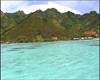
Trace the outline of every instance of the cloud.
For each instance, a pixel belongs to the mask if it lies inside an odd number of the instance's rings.
[[[31,5],[33,4],[29,5],[29,3],[32,1],[1,1],[1,10],[4,12],[14,12],[20,10],[22,10],[27,14],[31,12],[33,12],[39,9],[43,10],[43,11],[47,9],[48,8],[55,8],[59,11],[61,12],[65,12],[69,11],[73,12],[77,14],[81,14],[79,11],[68,7],[68,6],[61,5],[52,1],[48,1],[47,3],[41,4],[35,4]],[[34,1],[33,2],[34,4]]]
[[[98,12],[99,14],[99,0],[89,1],[84,1],[80,0],[82,1],[77,0],[76,2],[76,0],[72,1],[73,0],[69,1],[65,0],[67,1],[1,1],[1,10],[4,12],[11,12],[9,13],[15,12],[19,10],[22,10],[27,14],[31,12],[33,12],[39,9],[43,10],[43,11],[47,9],[48,8],[55,8],[59,11],[61,12],[65,12],[69,11],[73,12],[77,14],[82,14],[87,13],[94,10]]]
[[[21,5],[22,1],[1,1],[1,10],[5,12],[7,11],[8,12],[16,11],[17,7]],[[15,9],[15,10],[14,11],[14,9]]]
[[[77,14],[80,14],[80,12],[65,6],[60,5],[52,2],[48,2],[48,4],[36,5],[32,5],[28,7],[23,9],[24,12],[27,13],[31,11],[36,11],[34,10],[40,9],[44,11],[45,10],[48,8],[55,8],[59,11],[61,12],[65,12],[69,11],[73,12]]]
[[[98,12],[99,14],[99,0],[90,0],[92,1],[87,0],[87,1],[82,0],[78,1],[80,0],[74,1],[76,0],[72,1],[53,1],[56,3],[62,5],[67,6],[73,9],[77,10],[83,14],[94,10]]]

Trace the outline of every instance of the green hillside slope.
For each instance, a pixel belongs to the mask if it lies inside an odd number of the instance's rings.
[[[69,12],[61,13],[56,10],[57,9],[52,8],[50,9],[48,9],[45,11],[38,10],[32,13],[26,15],[23,11],[19,11],[15,13],[5,13],[1,12],[1,29],[2,41],[17,42],[26,42],[41,41],[58,40],[67,40],[75,38],[73,37],[79,37],[77,38],[84,37],[98,37],[99,33],[99,25],[100,27],[99,18],[99,14],[94,11],[89,12],[91,13],[87,13],[83,15],[75,14],[71,12],[67,11]]]

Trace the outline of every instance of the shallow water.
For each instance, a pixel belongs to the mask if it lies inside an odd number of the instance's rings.
[[[41,80],[48,79],[54,80],[63,79],[77,79],[81,80],[84,79],[99,80],[99,40],[79,40],[77,41],[66,41],[48,42],[43,42],[25,43],[7,44],[2,44],[1,47],[1,79],[4,80],[34,80],[43,79]]]

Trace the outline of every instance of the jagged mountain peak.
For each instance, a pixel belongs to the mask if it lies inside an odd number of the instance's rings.
[[[59,11],[57,9],[53,8],[49,8],[47,9],[43,12],[54,13],[58,13]]]
[[[36,35],[40,35],[45,38],[49,38],[50,39],[51,37],[55,37],[55,36],[60,38],[64,37],[65,39],[65,37],[69,38],[73,38],[74,36],[78,37],[80,36],[84,36],[84,32],[90,31],[94,30],[94,32],[98,31],[100,25],[98,20],[99,20],[98,18],[99,14],[98,14],[94,11],[91,12],[83,15],[78,15],[71,12],[70,11],[63,13],[58,12],[57,9],[53,8],[50,8],[44,11],[40,10],[36,10],[35,12],[28,14],[28,15],[23,13],[23,11],[19,11],[15,13],[6,13],[6,18],[4,19],[3,17],[2,22],[2,26],[5,27],[2,32],[5,34],[1,35],[5,38],[6,37],[10,38],[9,39],[13,38],[17,39],[16,38],[20,36],[20,37],[23,36],[27,38],[30,37],[32,40],[32,38],[38,36]],[[93,36],[93,34],[88,34],[92,36]],[[98,33],[94,34],[95,37],[96,34]],[[6,25],[7,27],[4,26]],[[92,18],[91,16],[92,14]],[[16,24],[16,28],[15,26]],[[85,36],[87,36],[86,34]]]
[[[18,14],[25,14],[24,11],[20,10],[14,13]]]

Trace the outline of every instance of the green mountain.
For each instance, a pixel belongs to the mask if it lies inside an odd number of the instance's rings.
[[[97,37],[99,34],[99,25],[100,27],[99,18],[99,14],[94,11],[89,12],[91,13],[87,13],[82,15],[76,14],[73,13],[68,11],[69,12],[62,13],[58,12],[55,8],[50,8],[52,9],[48,9],[45,11],[38,10],[33,13],[28,14],[26,15],[23,11],[19,11],[14,13],[3,13],[1,10],[1,34],[2,38],[0,38],[4,41],[15,42],[26,42],[41,41],[58,40],[67,40],[75,38],[73,37],[79,37],[77,38],[88,36],[93,37]]]
[[[22,22],[27,16],[23,11],[19,11],[14,13],[3,13],[1,10],[1,33],[4,33],[13,27],[14,27],[18,24]]]

